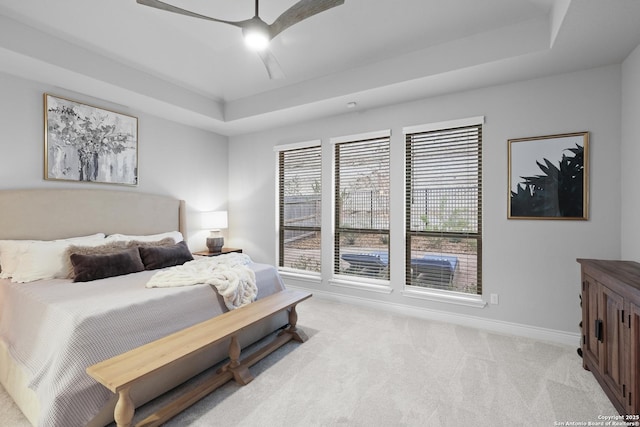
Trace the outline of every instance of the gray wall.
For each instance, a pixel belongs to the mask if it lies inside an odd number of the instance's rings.
[[[580,315],[578,303],[579,283],[577,257],[640,259],[640,229],[634,215],[640,207],[640,196],[635,189],[636,160],[640,153],[635,125],[640,114],[640,52],[638,48],[622,66],[611,66],[416,101],[382,108],[350,112],[343,115],[263,132],[229,138],[190,127],[42,83],[0,73],[0,188],[52,188],[85,186],[172,195],[186,200],[191,214],[189,236],[192,249],[202,249],[206,233],[198,229],[196,212],[228,207],[231,214],[227,245],[241,247],[257,261],[275,264],[275,145],[321,138],[325,159],[330,160],[329,137],[391,128],[392,140],[392,253],[403,254],[403,126],[484,115],[484,293],[500,295],[500,304],[478,309],[402,297],[402,257],[395,257],[392,266],[392,294],[385,295],[331,286],[328,273],[314,289],[407,308],[434,310],[575,333]],[[43,180],[43,91],[139,117],[139,185],[131,188]],[[507,139],[512,138],[589,130],[591,137],[590,189],[590,221],[507,221]],[[323,167],[323,187],[331,187],[331,165],[327,160]],[[325,200],[323,225],[327,238],[330,227],[330,204]],[[323,270],[330,271],[330,248],[324,248]]]
[[[137,111],[131,111],[127,107],[109,103],[56,87],[0,73],[0,174],[0,189],[21,188],[98,188],[167,195],[186,200],[189,215],[187,219],[189,243],[192,249],[204,249],[204,239],[207,233],[199,228],[198,212],[226,208],[228,186],[227,151],[227,138],[213,133],[182,125]],[[139,119],[139,150],[138,155],[139,185],[135,187],[44,180],[43,99],[44,92],[135,116]]]
[[[640,44],[624,62],[622,68],[622,130],[621,169],[622,207],[621,211],[622,225],[622,258],[636,261],[640,261],[640,182],[638,178],[640,166],[640,131],[639,127],[640,111]]]
[[[288,279],[289,283],[365,300],[382,302],[394,307],[421,308],[577,334],[580,315],[579,298],[580,289],[579,268],[576,257],[620,258],[620,177],[619,173],[621,137],[621,66],[600,68],[454,94],[370,110],[363,110],[334,117],[249,135],[231,137],[229,148],[230,245],[244,248],[256,261],[275,263],[275,145],[318,139],[323,142],[323,189],[331,188],[331,150],[328,139],[332,137],[390,128],[392,132],[391,254],[404,254],[403,225],[404,144],[401,127],[485,115],[483,158],[484,261],[483,287],[485,295],[499,293],[500,302],[481,309],[408,298],[402,295],[403,256],[392,257],[391,274],[392,294],[383,294],[329,285],[331,249],[323,247],[323,277],[320,285]],[[586,221],[551,221],[507,220],[507,139],[554,134],[589,130],[591,139],[590,184],[590,219]],[[323,242],[330,242],[331,204],[323,201]]]

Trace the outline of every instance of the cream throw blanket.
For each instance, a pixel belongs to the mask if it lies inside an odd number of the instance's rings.
[[[199,258],[181,265],[160,271],[154,274],[146,285],[147,288],[160,287],[175,287],[199,284],[207,284],[215,286],[218,292],[222,296],[227,307],[231,310],[253,302],[257,295],[257,289],[254,271],[247,266],[251,261],[250,257],[244,254],[236,253],[231,253],[215,257]]]

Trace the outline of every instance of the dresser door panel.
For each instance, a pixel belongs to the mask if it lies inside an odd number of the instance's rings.
[[[583,317],[582,327],[584,336],[583,357],[587,359],[594,364],[599,366],[598,341],[596,334],[596,323],[599,314],[598,305],[598,285],[596,281],[588,275],[584,275],[583,280],[583,291],[582,295]]]
[[[600,364],[601,371],[605,380],[612,391],[621,402],[623,399],[624,369],[625,364],[622,358],[626,356],[624,350],[624,330],[622,326],[621,318],[623,311],[623,301],[622,297],[603,286],[600,286],[601,294],[601,307],[600,317],[603,322],[603,335],[602,340],[599,344]]]
[[[629,350],[631,363],[628,364],[628,376],[629,382],[626,401],[628,405],[627,413],[636,415],[640,414],[640,305],[629,304],[628,325],[625,325],[630,329],[629,340]]]

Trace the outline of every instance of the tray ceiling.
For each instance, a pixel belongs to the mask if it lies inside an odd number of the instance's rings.
[[[356,108],[370,108],[439,94],[621,62],[640,42],[640,2],[633,0],[482,0],[395,0],[346,0],[344,5],[326,11],[287,29],[272,41],[271,48],[286,76],[283,80],[270,80],[258,56],[244,47],[239,28],[173,14],[138,5],[134,0],[66,0],[62,2],[0,0],[0,71],[42,81],[70,90],[227,135],[251,132],[271,127],[345,112],[347,102],[357,102]],[[172,0],[171,4],[221,19],[240,20],[253,17],[254,0]],[[262,0],[260,14],[269,24],[296,0]]]

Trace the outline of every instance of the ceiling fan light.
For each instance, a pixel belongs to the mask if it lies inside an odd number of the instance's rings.
[[[260,51],[266,49],[269,44],[270,40],[269,36],[267,32],[260,28],[245,28],[243,32],[245,43],[249,48],[256,51]]]

